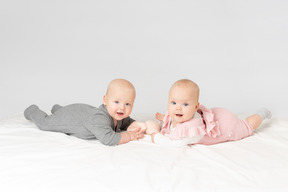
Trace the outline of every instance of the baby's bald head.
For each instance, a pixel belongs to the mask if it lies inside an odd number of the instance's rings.
[[[186,93],[191,95],[194,100],[198,102],[199,98],[199,95],[200,91],[199,87],[196,83],[191,80],[187,79],[183,79],[176,81],[172,86],[170,89],[169,94],[170,94],[177,88],[184,88],[186,89]]]
[[[114,92],[115,89],[121,90],[125,91],[123,90],[130,90],[133,94],[134,92],[133,96],[135,100],[136,92],[135,88],[131,82],[125,79],[115,79],[113,80],[109,83],[106,93],[106,97],[107,96],[113,92]]]

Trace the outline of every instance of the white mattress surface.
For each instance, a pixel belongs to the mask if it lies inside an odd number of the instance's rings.
[[[153,191],[174,192],[202,192],[235,191],[288,192],[288,120],[280,118],[274,118],[269,121],[265,121],[257,131],[252,136],[239,141],[223,143],[209,146],[199,145],[180,147],[171,147],[159,146],[152,143],[148,135],[142,140],[114,147],[105,146],[95,140],[83,140],[60,133],[40,131],[32,122],[26,120],[21,113],[9,118],[0,120],[0,192],[20,191],[39,192],[46,191],[52,192],[97,191],[101,192],[130,191],[149,192]]]

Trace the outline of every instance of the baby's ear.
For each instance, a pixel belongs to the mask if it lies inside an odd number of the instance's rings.
[[[199,101],[195,107],[196,111],[197,111],[200,105]]]
[[[103,104],[106,105],[107,105],[107,96],[105,94],[103,97]]]

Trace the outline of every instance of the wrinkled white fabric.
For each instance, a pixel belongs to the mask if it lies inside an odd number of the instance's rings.
[[[0,120],[0,191],[7,192],[44,192],[62,192],[91,191],[108,192],[123,191],[128,192],[132,191],[145,192],[161,191],[186,192],[228,191],[263,192],[283,192],[288,190],[287,184],[288,168],[288,120],[276,118],[264,122],[258,130],[251,136],[242,140],[218,144],[209,146],[197,144],[192,146],[172,147],[155,145],[151,141],[150,136],[146,136],[143,140],[131,142],[127,144],[112,147],[106,146],[95,140],[85,140],[59,133],[41,131],[32,123],[24,119],[23,113],[11,118]]]

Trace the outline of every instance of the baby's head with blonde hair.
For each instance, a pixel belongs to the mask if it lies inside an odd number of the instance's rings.
[[[132,94],[133,92],[134,99],[136,95],[136,91],[134,85],[129,81],[128,80],[119,78],[120,79],[115,79],[110,82],[107,88],[106,95],[112,94],[110,93],[115,89],[122,89],[131,91]]]
[[[190,92],[189,93],[193,95],[193,99],[198,102],[199,101],[199,97],[200,91],[199,87],[194,81],[187,79],[181,79],[177,81],[171,86],[169,93],[169,95],[171,91],[176,87],[180,87],[185,89]]]
[[[118,120],[121,120],[127,117],[131,114],[133,108],[134,102],[136,96],[136,92],[135,88],[131,82],[125,79],[114,79],[108,85],[106,93],[103,98],[103,103],[106,107],[107,111],[109,114],[113,119],[116,125]]]
[[[196,83],[191,80],[187,79],[181,79],[177,81],[171,86],[169,93],[168,106],[168,111],[169,115],[173,120],[173,125],[187,121],[194,117],[195,112],[196,112],[199,107],[199,91],[200,93],[199,87]]]

